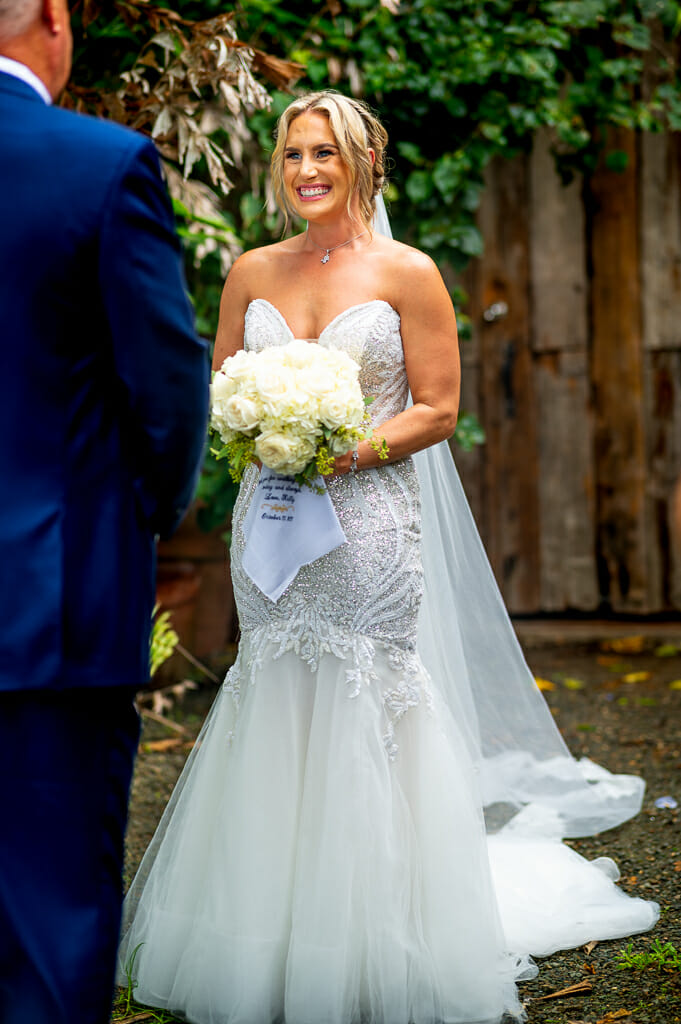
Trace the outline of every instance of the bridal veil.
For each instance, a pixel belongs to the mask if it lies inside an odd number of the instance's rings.
[[[415,455],[422,499],[422,553],[425,585],[418,630],[418,649],[427,670],[466,736],[473,761],[479,773],[489,832],[552,838],[592,835],[622,823],[640,811],[645,786],[641,779],[627,775],[613,775],[589,760],[575,761],[567,748],[522,653],[478,533],[447,442],[443,442]],[[388,236],[392,234],[382,195],[376,197],[375,231]]]

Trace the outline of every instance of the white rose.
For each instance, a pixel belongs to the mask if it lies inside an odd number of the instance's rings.
[[[283,475],[293,475],[302,471],[315,456],[315,446],[309,439],[272,430],[265,430],[257,437],[255,443],[255,455],[263,464],[274,471]]]
[[[318,361],[318,354],[319,350],[317,345],[300,339],[295,339],[281,349],[282,360],[285,365],[296,370],[302,369],[310,366]]]
[[[261,410],[257,402],[250,398],[235,393],[224,403],[224,418],[227,425],[231,430],[246,433],[257,427],[261,417]]]
[[[291,425],[300,425],[304,431],[315,430],[319,427],[319,399],[299,389],[296,384],[286,395],[282,400],[278,410],[281,421]]]
[[[294,377],[291,369],[266,362],[258,367],[255,374],[254,383],[264,411],[265,415],[274,418],[281,418],[283,409],[287,407],[287,395],[294,389]]]
[[[296,382],[297,388],[315,402],[318,407],[325,395],[334,390],[336,383],[335,375],[329,368],[325,367],[306,367],[296,372]]]
[[[338,381],[342,380],[356,385],[358,381],[360,370],[360,365],[344,351],[334,349],[326,351],[328,370],[332,372]]]
[[[327,361],[337,375],[342,375],[345,379],[356,381],[360,370],[359,364],[350,356],[344,351],[335,349],[331,350],[324,350],[329,358]]]
[[[351,389],[346,387],[337,389],[325,395],[320,402],[319,413],[321,421],[330,429],[334,430],[341,426],[358,426],[364,416],[364,403],[357,388]]]
[[[235,380],[239,380],[253,372],[254,364],[257,359],[257,353],[248,352],[242,349],[236,352],[224,360],[219,372]]]
[[[223,373],[219,371],[214,374],[211,384],[211,397],[213,404],[219,403],[229,398],[236,390],[236,384],[234,380],[228,377]]]

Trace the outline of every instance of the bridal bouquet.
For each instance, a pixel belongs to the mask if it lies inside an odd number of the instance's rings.
[[[237,483],[248,464],[257,460],[280,476],[293,477],[298,483],[313,486],[318,474],[327,475],[333,471],[334,458],[355,448],[359,441],[371,436],[364,400],[358,380],[359,366],[345,353],[301,340],[295,340],[285,345],[269,347],[259,352],[240,351],[228,358],[213,376],[211,398],[211,424],[224,445],[215,455],[229,460],[230,474]]]

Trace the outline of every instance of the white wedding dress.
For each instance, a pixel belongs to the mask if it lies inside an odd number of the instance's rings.
[[[459,579],[472,558],[463,608],[445,605],[447,567],[433,564],[432,536],[422,550],[420,491],[415,460],[409,459],[328,481],[328,489],[348,542],[302,569],[276,604],[264,597],[242,570],[243,521],[258,478],[254,467],[246,474],[234,513],[231,568],[241,627],[240,648],[126,899],[119,979],[133,954],[138,1001],[171,1009],[198,1024],[438,1024],[496,1024],[504,1017],[523,1018],[514,982],[537,972],[529,955],[646,930],[656,921],[657,907],[622,894],[612,882],[613,862],[588,863],[559,842],[559,835],[617,823],[636,811],[642,793],[640,782],[571,761],[522,661],[487,569],[480,570],[477,535],[463,538],[468,550],[450,552]],[[398,313],[381,299],[350,307],[325,328],[318,344],[345,349],[361,366],[360,378],[375,426],[404,409],[408,396]],[[265,300],[255,300],[246,314],[245,346],[252,351],[289,342],[293,335],[279,312]],[[506,704],[474,694],[498,673]],[[483,803],[504,826],[493,836],[486,835]],[[520,740],[507,735],[515,713],[521,719]],[[475,621],[486,638],[475,653]],[[491,740],[484,704],[497,724]],[[481,604],[478,588],[495,592]],[[442,589],[428,588],[429,573]]]

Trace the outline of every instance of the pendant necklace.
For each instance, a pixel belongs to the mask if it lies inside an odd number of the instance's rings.
[[[320,262],[324,264],[328,263],[330,258],[330,254],[337,249],[351,243],[353,241],[365,234],[367,230],[364,230],[357,235],[333,247],[327,248],[320,246],[311,239],[313,245],[321,251],[324,252],[324,256],[321,258]],[[309,229],[307,232],[308,237],[309,239]]]

